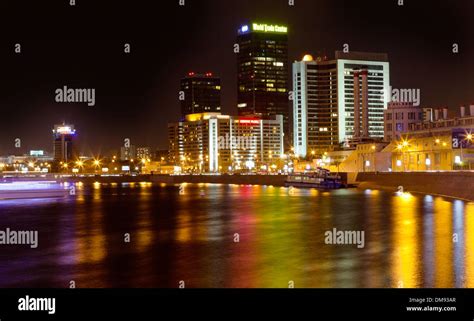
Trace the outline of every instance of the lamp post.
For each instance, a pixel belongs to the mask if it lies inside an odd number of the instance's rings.
[[[409,146],[409,144],[407,140],[403,140],[400,144],[397,145],[397,149],[402,153],[403,171],[404,172],[406,171],[405,156],[405,148]]]
[[[374,168],[374,172],[377,172],[376,161],[376,146],[374,145],[372,145],[371,148],[373,152],[373,158]]]
[[[464,165],[464,160],[463,149],[464,141],[466,141],[470,144],[471,143],[473,139],[473,135],[470,133],[466,133],[465,138],[460,142],[461,160],[461,170],[463,169]],[[471,170],[471,164],[469,160],[469,170]]]

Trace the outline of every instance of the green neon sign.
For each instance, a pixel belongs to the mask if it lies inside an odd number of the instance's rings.
[[[252,30],[255,31],[264,32],[283,33],[287,33],[287,27],[282,25],[271,25],[254,23],[252,25]]]

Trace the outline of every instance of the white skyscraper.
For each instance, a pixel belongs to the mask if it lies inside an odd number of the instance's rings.
[[[302,61],[295,61],[293,64],[293,90],[294,94],[293,99],[293,144],[295,154],[304,157],[307,155],[308,151],[308,128],[312,128],[316,120],[314,113],[316,106],[316,63],[310,55],[305,55]]]
[[[340,143],[347,139],[368,138],[384,138],[384,111],[387,107],[390,98],[387,94],[390,90],[389,64],[387,55],[382,53],[373,53],[355,52],[345,53],[338,51],[336,54],[338,77],[338,101],[339,119],[338,123],[339,127],[338,134]],[[359,108],[353,108],[358,102]],[[354,90],[358,85],[359,91]]]
[[[350,53],[336,52],[336,59],[330,60],[320,57],[315,60],[309,55],[305,56],[302,61],[293,62],[293,141],[295,154],[304,157],[309,154],[319,154],[324,151],[332,149],[347,141],[360,141],[366,139],[382,139],[384,135],[384,111],[387,107],[389,95],[384,94],[390,91],[389,76],[389,66],[387,54],[354,52]]]

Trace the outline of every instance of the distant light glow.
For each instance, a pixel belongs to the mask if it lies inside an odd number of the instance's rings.
[[[57,134],[66,135],[71,135],[75,134],[75,130],[70,126],[58,126],[55,130],[55,131]]]
[[[44,155],[44,151],[42,150],[31,150],[30,152],[30,156],[42,156]]]
[[[249,169],[253,169],[255,166],[255,162],[253,161],[248,160],[250,161],[246,161],[246,167]]]
[[[407,192],[397,192],[397,195],[401,197],[403,199],[408,200],[406,199],[410,199],[414,196],[411,193]]]

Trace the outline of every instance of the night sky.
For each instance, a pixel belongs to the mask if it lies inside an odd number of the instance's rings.
[[[400,88],[421,88],[421,106],[449,106],[452,110],[474,101],[474,1],[404,0],[404,6],[398,6],[398,0],[359,1],[351,0],[295,0],[295,6],[290,7],[287,0],[187,0],[184,7],[178,5],[178,0],[142,1],[76,0],[76,6],[69,6],[69,0],[28,1],[2,0],[0,4],[0,70],[2,82],[0,89],[0,155],[10,153],[22,154],[31,149],[52,150],[51,126],[64,120],[76,125],[81,153],[97,153],[119,148],[125,138],[130,138],[133,145],[167,148],[167,123],[178,120],[180,113],[178,95],[180,78],[190,71],[213,72],[222,77],[223,113],[236,114],[236,59],[233,49],[237,28],[246,21],[255,20],[273,24],[287,24],[289,28],[289,52],[290,62],[301,58],[304,53],[324,53],[330,57],[347,42],[352,51],[386,52],[389,56],[392,87]],[[55,103],[55,90],[65,85],[71,88],[96,88],[96,104],[91,108],[87,104]],[[14,148],[14,138],[21,138],[23,147],[19,150]],[[21,43],[21,54],[14,54],[14,43]],[[131,43],[131,54],[124,54],[124,43]],[[452,43],[459,43],[459,54],[452,54]]]

